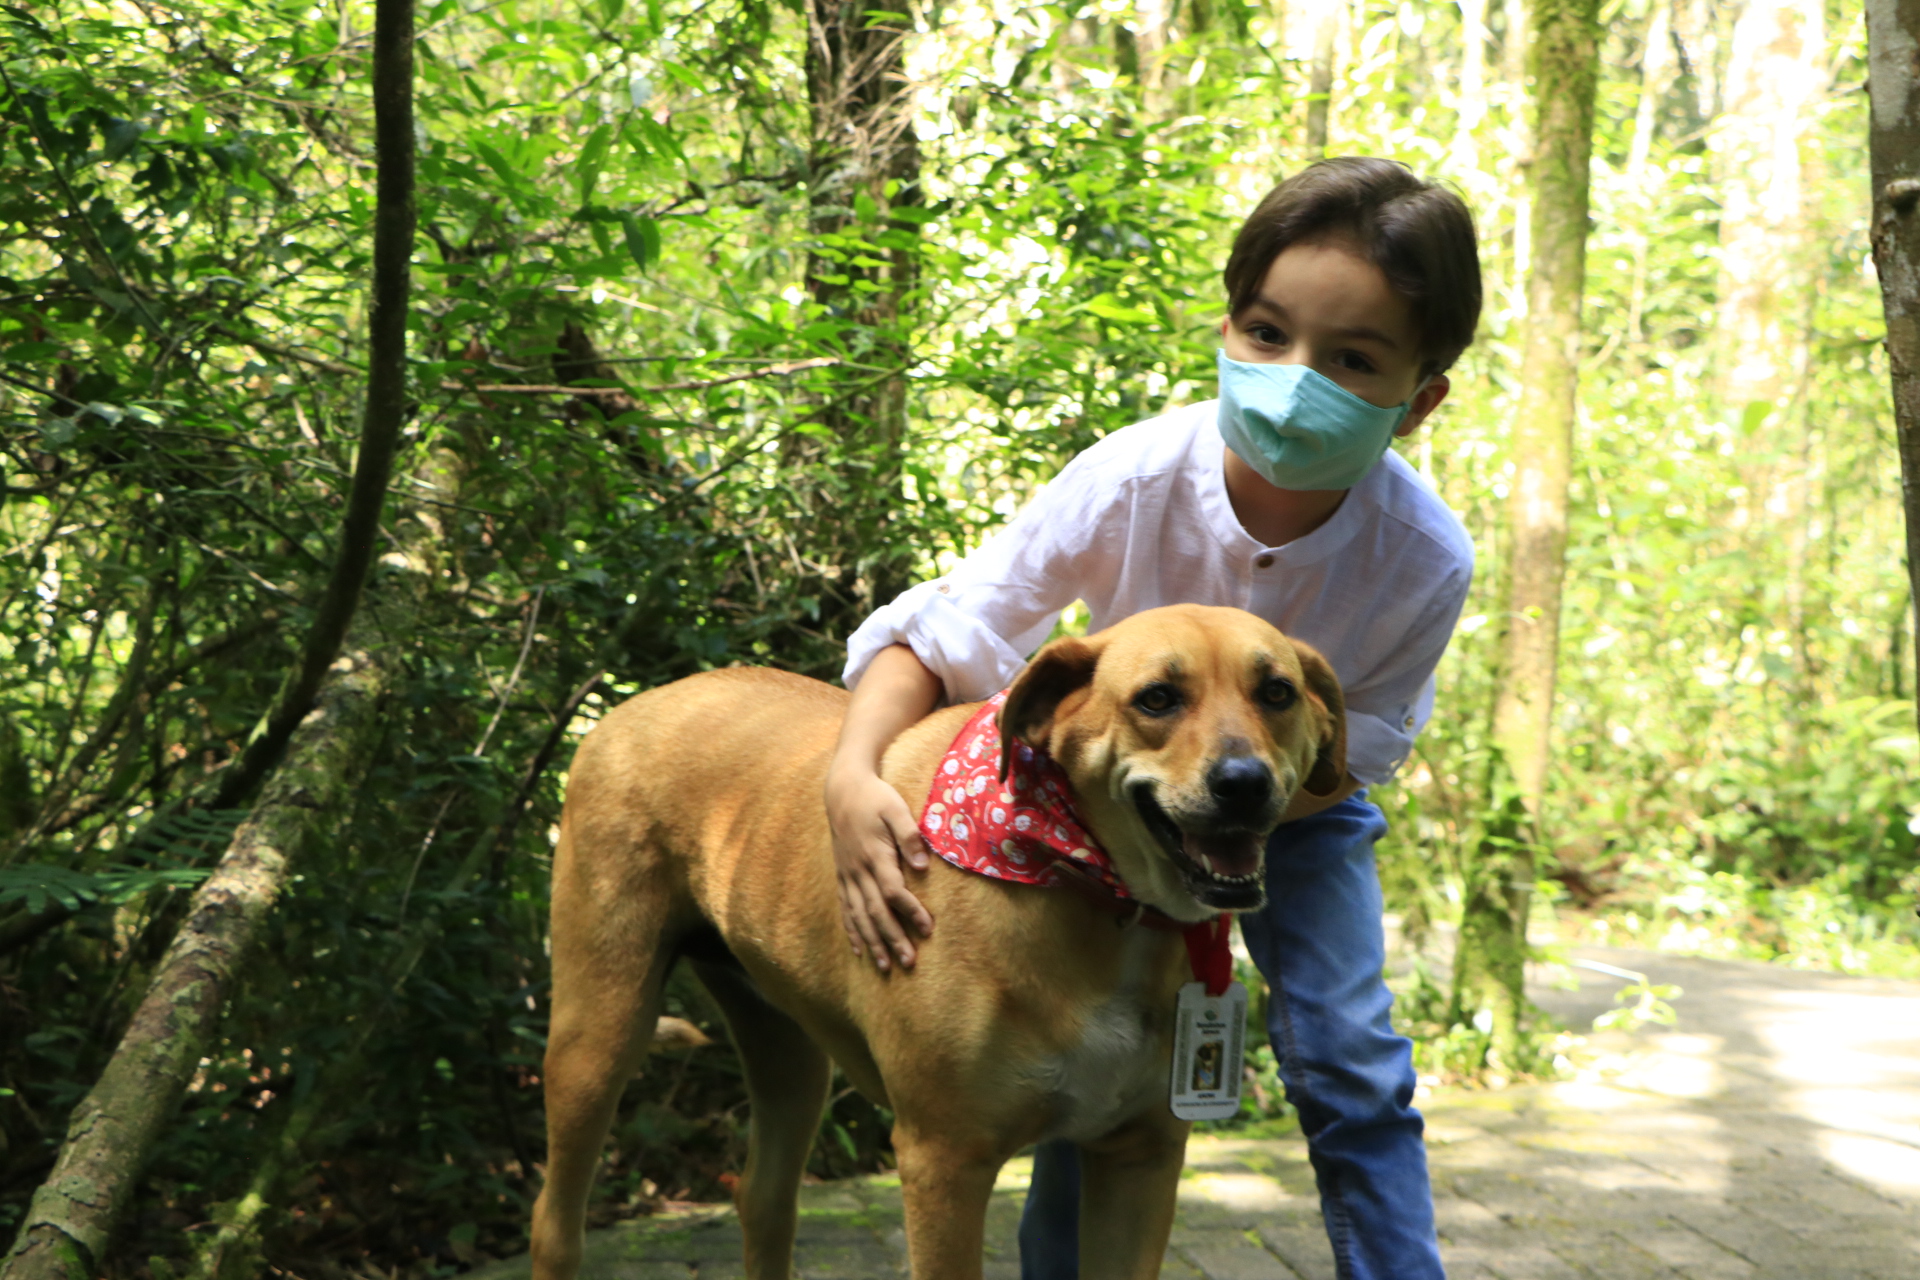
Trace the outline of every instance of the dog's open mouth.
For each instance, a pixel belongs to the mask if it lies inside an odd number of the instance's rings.
[[[1259,906],[1265,895],[1261,870],[1265,835],[1248,830],[1188,831],[1175,822],[1155,798],[1151,784],[1133,787],[1131,796],[1144,823],[1168,852],[1190,890],[1201,904],[1221,910],[1243,910]]]

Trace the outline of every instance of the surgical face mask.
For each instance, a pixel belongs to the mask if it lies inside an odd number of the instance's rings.
[[[1219,433],[1235,454],[1276,487],[1291,490],[1351,489],[1378,463],[1410,409],[1411,401],[1385,408],[1367,402],[1302,364],[1241,363],[1228,357],[1219,350]]]

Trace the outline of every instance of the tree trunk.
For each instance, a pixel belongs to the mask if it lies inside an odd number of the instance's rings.
[[[1493,815],[1473,861],[1456,966],[1455,1006],[1469,1021],[1490,1022],[1490,1065],[1498,1070],[1524,1069],[1524,977],[1525,933],[1535,872],[1533,846],[1548,767],[1580,351],[1592,127],[1598,65],[1598,0],[1533,0],[1529,59],[1532,81],[1534,156],[1531,168],[1532,254],[1519,394],[1511,436],[1514,471],[1509,507],[1499,678],[1496,685],[1488,798]]]
[[[1164,114],[1167,104],[1165,90],[1168,27],[1171,17],[1169,0],[1135,0],[1135,22],[1134,43],[1142,105],[1149,116]]]
[[[1661,97],[1666,91],[1674,62],[1670,0],[1653,0],[1641,60],[1641,87],[1636,109],[1634,129],[1624,172],[1627,189],[1635,193],[1641,190],[1657,123],[1656,117]]]
[[[917,223],[894,212],[922,204],[912,96],[903,68],[903,46],[913,24],[905,0],[809,0],[806,67],[811,113],[809,200],[814,238],[806,266],[806,288],[863,368],[841,370],[815,413],[828,432],[827,442],[798,436],[790,461],[825,465],[834,474],[814,477],[807,499],[819,515],[811,550],[839,603],[821,607],[855,621],[906,585],[912,548],[881,533],[899,498],[910,344],[908,316],[918,281]]]
[[[1339,0],[1309,0],[1310,27],[1312,45],[1306,130],[1306,148],[1309,159],[1318,159],[1324,155],[1328,146],[1331,94],[1333,82],[1336,45],[1340,15]]]
[[[1635,114],[1635,124],[1624,173],[1626,189],[1643,202],[1647,200],[1646,174],[1657,124],[1657,111],[1671,80],[1674,61],[1670,0],[1654,0],[1641,60],[1641,86]],[[1642,339],[1642,321],[1645,309],[1649,239],[1643,230],[1632,234],[1634,265],[1626,320],[1623,326],[1624,342],[1636,344]]]
[[[272,777],[249,820],[238,830],[215,872],[195,893],[184,924],[156,969],[145,996],[99,1082],[75,1108],[57,1164],[34,1196],[17,1239],[0,1272],[0,1280],[90,1280],[101,1272],[112,1227],[135,1189],[148,1152],[172,1114],[203,1054],[240,965],[287,879],[290,861],[333,813],[351,801],[367,756],[387,675],[362,652],[338,662],[317,707],[297,729],[288,758]]]
[[[1910,599],[1920,608],[1920,211],[1920,65],[1920,0],[1867,0],[1870,118],[1870,158],[1873,199],[1873,253],[1882,293],[1906,525]],[[1913,646],[1916,666],[1915,697],[1920,703],[1920,641]]]
[[[1674,0],[1674,30],[1692,91],[1687,103],[1690,132],[1699,131],[1720,113],[1719,40],[1716,21],[1718,0]]]
[[[1527,76],[1526,57],[1528,24],[1525,0],[1503,0],[1503,18],[1505,29],[1502,51],[1503,78],[1511,85],[1524,85]]]
[[[336,662],[373,558],[395,447],[406,412],[405,359],[410,257],[413,237],[412,0],[378,0],[372,62],[378,160],[367,398],[355,470],[334,568],[297,664],[215,798],[214,808],[229,807],[266,778],[267,788],[208,880],[198,889],[127,1030],[96,1085],[76,1107],[53,1172],[36,1192],[13,1248],[0,1268],[0,1280],[88,1280],[99,1273],[114,1224],[131,1196],[152,1145],[177,1105],[226,1001],[233,976],[286,880],[288,863],[325,816],[352,798],[386,675],[362,653]]]
[[[1452,162],[1456,172],[1469,173],[1479,169],[1478,132],[1486,114],[1485,55],[1488,34],[1487,25],[1487,0],[1458,0],[1461,23],[1461,54],[1457,93],[1456,131],[1452,151]]]
[[[1813,111],[1826,89],[1823,0],[1747,0],[1733,29],[1731,52],[1723,82],[1724,110],[1712,137],[1722,198],[1715,391],[1724,418],[1747,440],[1741,451],[1744,496],[1735,506],[1733,526],[1767,548],[1779,546],[1785,555],[1783,588],[1794,652],[1792,682],[1782,722],[1789,757],[1799,760],[1806,744],[1799,723],[1812,694],[1804,625],[1811,485],[1811,423],[1793,407],[1806,385],[1813,278],[1803,197],[1806,187],[1800,145]]]
[[[1715,129],[1714,142],[1722,200],[1717,338],[1719,398],[1731,420],[1754,430],[1780,409],[1803,377],[1807,348],[1799,308],[1809,285],[1805,260],[1800,142],[1824,88],[1824,7],[1820,0],[1747,0],[1736,24],[1724,86],[1724,112]]]

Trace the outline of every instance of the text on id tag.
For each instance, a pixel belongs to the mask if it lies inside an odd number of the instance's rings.
[[[1170,1108],[1176,1117],[1189,1120],[1232,1118],[1239,1110],[1243,1075],[1243,1041],[1248,995],[1240,982],[1231,983],[1224,993],[1209,997],[1202,982],[1191,982],[1181,987],[1177,997],[1175,1038],[1170,1087]]]

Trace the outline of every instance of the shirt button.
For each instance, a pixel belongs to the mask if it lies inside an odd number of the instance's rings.
[[[1263,569],[1271,567],[1274,561],[1274,557],[1269,554],[1262,554],[1256,558],[1254,563],[1256,568]]]
[[[950,594],[950,585],[944,583],[939,585],[937,589],[940,594]]]
[[[1408,730],[1412,730],[1415,726],[1416,721],[1414,716],[1407,716],[1403,724]]]

